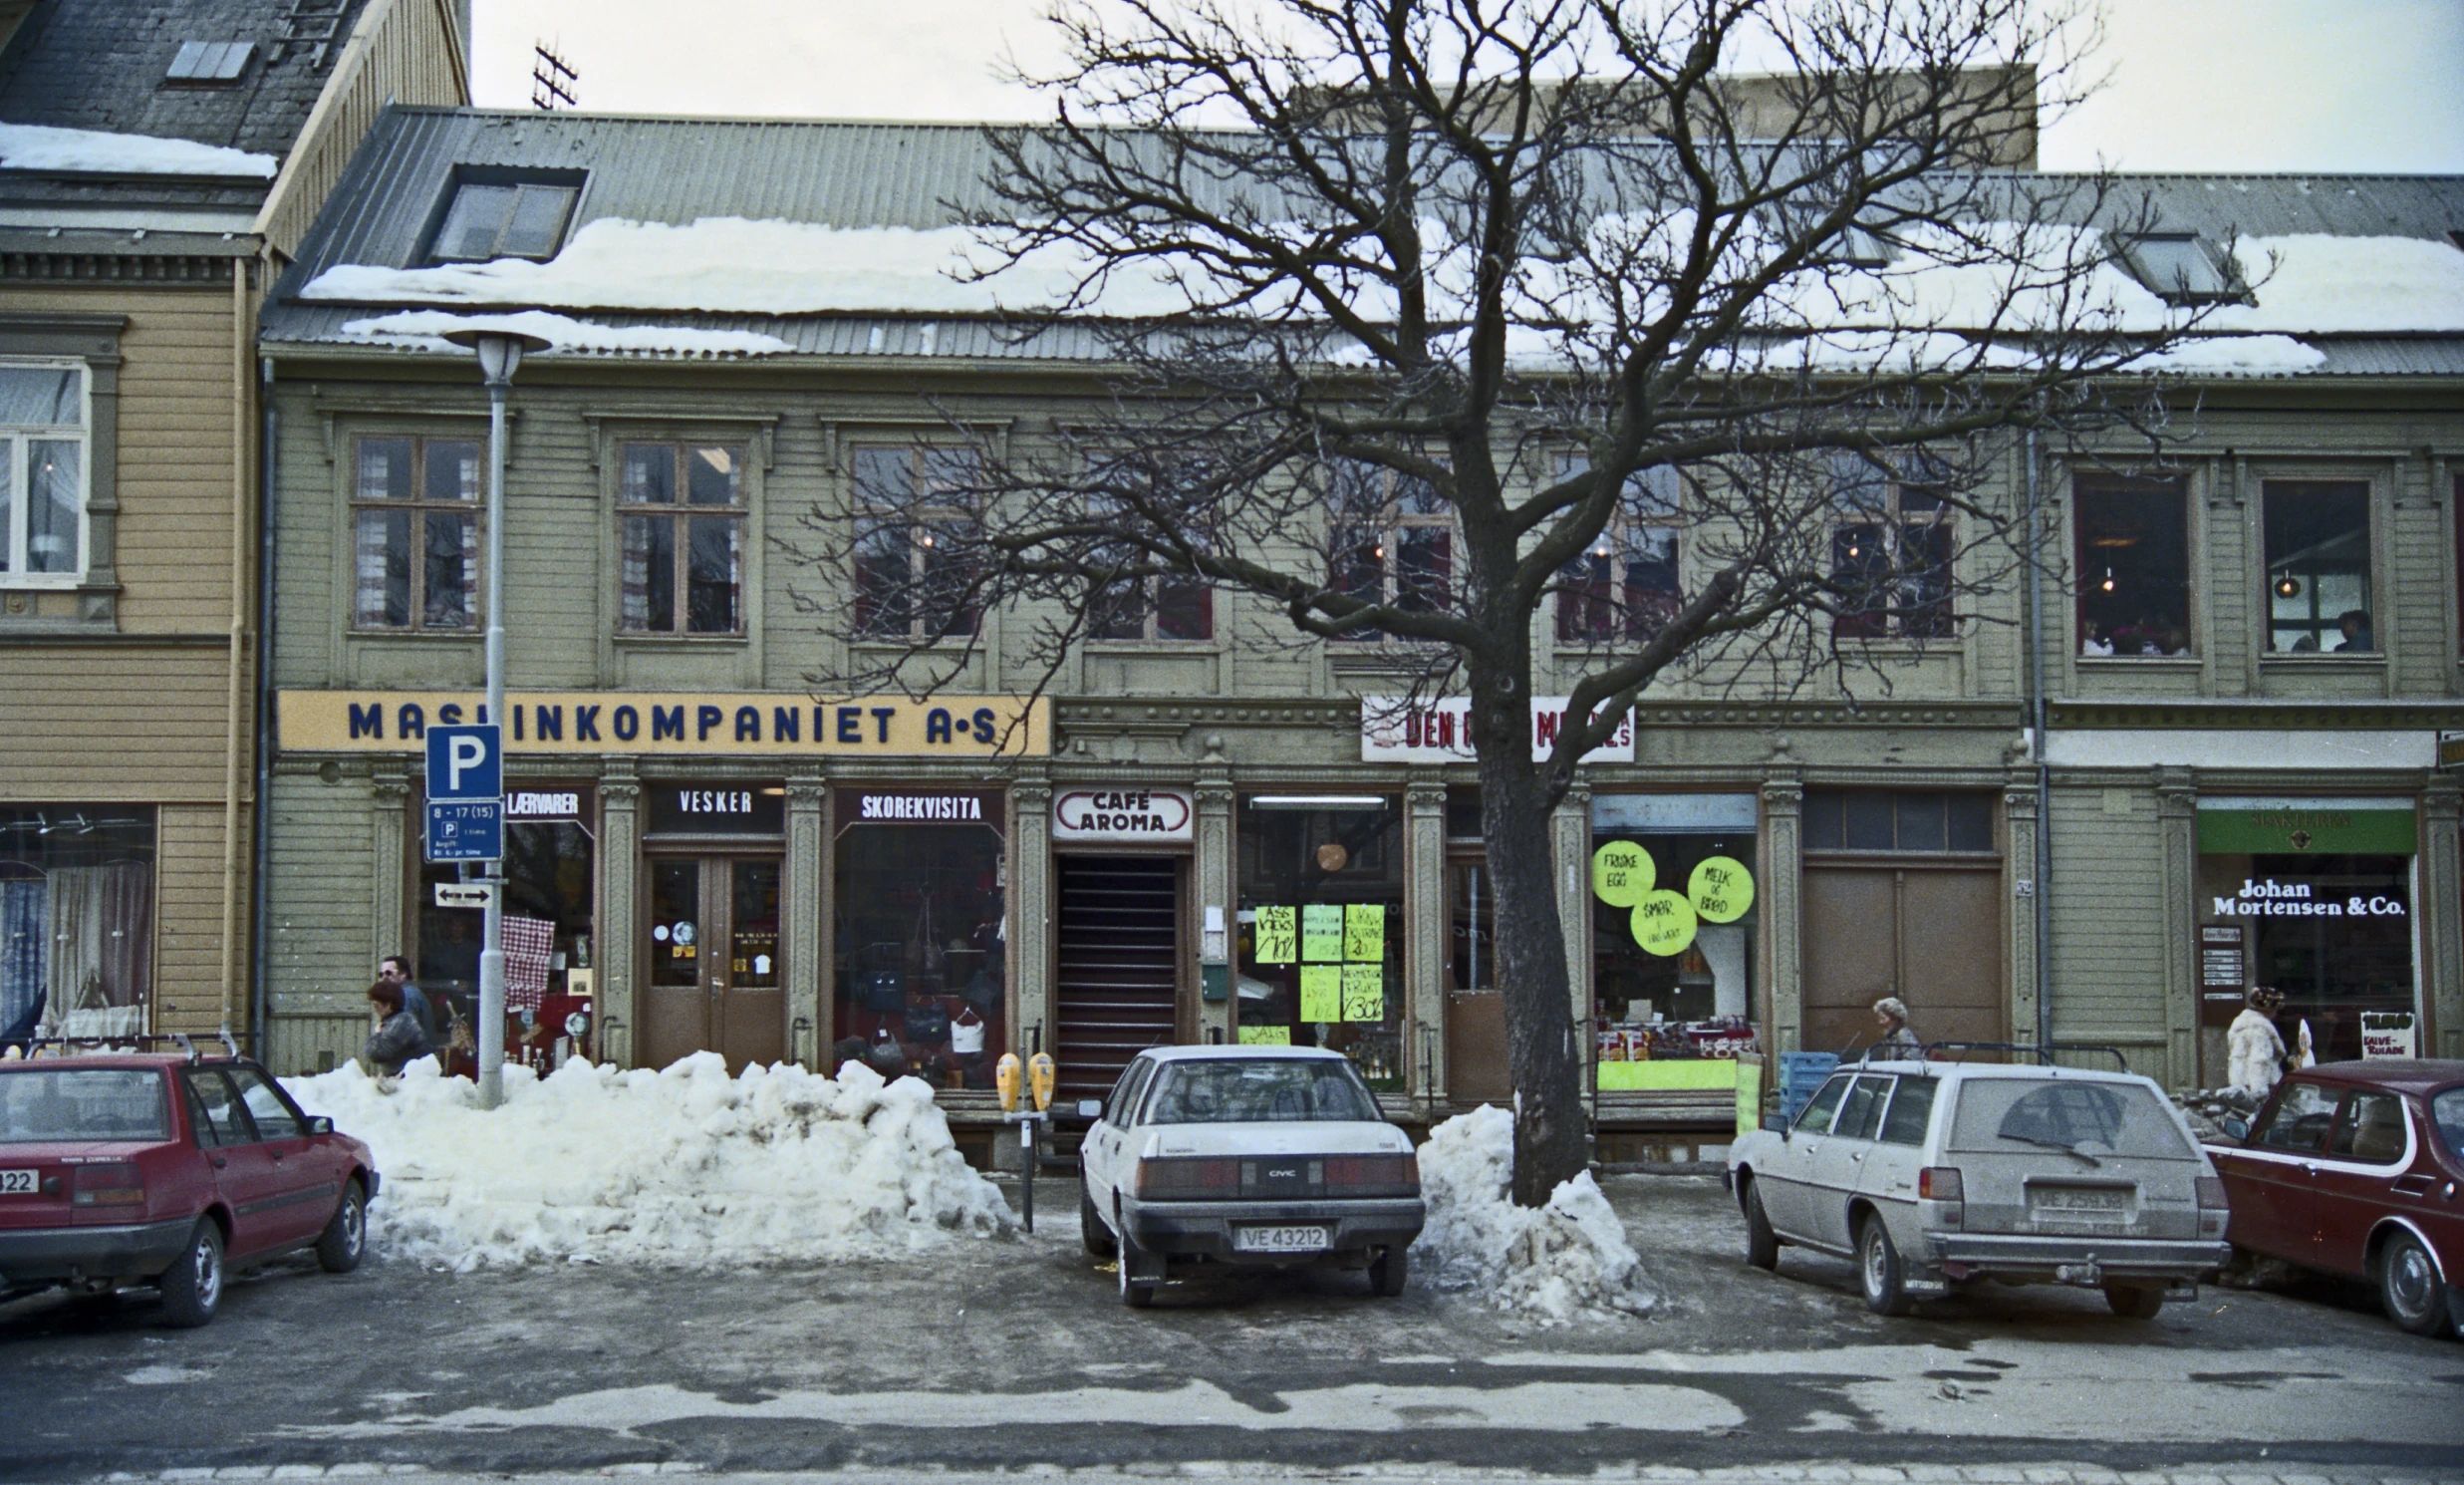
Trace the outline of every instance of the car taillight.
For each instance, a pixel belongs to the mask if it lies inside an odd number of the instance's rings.
[[[1231,1159],[1197,1158],[1142,1159],[1137,1166],[1132,1190],[1142,1199],[1190,1199],[1236,1194],[1239,1187],[1239,1161]]]
[[[1957,1168],[1931,1167],[1919,1170],[1918,1193],[1921,1199],[1954,1202],[1964,1201],[1964,1185],[1961,1171]]]
[[[141,1174],[136,1163],[108,1162],[71,1167],[71,1203],[77,1207],[131,1205],[141,1205],[145,1198]]]
[[[1361,1195],[1409,1195],[1418,1193],[1419,1179],[1416,1156],[1408,1155],[1330,1156],[1323,1160],[1323,1187],[1328,1194]]]

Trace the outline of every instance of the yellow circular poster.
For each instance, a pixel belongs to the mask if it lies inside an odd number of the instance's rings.
[[[1750,870],[1735,858],[1714,856],[1705,859],[1694,868],[1690,876],[1688,896],[1695,913],[1704,921],[1716,924],[1733,923],[1752,908],[1755,895],[1755,884]]]
[[[1593,858],[1592,875],[1595,894],[1610,906],[1631,908],[1653,889],[1656,881],[1656,866],[1648,852],[1636,842],[1612,841],[1598,847]]]
[[[1631,925],[1636,942],[1648,953],[1663,957],[1672,957],[1681,953],[1694,942],[1698,924],[1693,906],[1684,895],[1670,890],[1655,890],[1644,895],[1632,912]]]

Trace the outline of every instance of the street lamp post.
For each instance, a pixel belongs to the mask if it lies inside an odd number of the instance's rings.
[[[504,473],[506,457],[506,411],[510,382],[525,352],[545,350],[551,343],[536,337],[502,330],[473,328],[447,332],[444,339],[476,350],[490,405],[489,481],[485,518],[486,536],[485,722],[504,728],[504,609],[502,579]],[[494,1108],[502,1102],[506,982],[502,929],[502,857],[484,864],[483,873],[491,888],[484,905],[477,1036],[477,1083],[481,1107]]]

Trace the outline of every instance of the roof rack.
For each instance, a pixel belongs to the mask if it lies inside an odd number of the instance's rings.
[[[1995,1051],[2033,1056],[2044,1066],[2055,1066],[2054,1054],[2057,1050],[2090,1053],[2100,1052],[2112,1056],[2122,1071],[2130,1071],[2126,1058],[2117,1045],[2078,1043],[2055,1047],[2041,1044],[1998,1041],[1945,1041],[1923,1042],[1917,1054],[1919,1060],[1927,1059],[1937,1052],[1960,1051]],[[1891,1060],[1905,1055],[1877,1046],[1865,1048],[1859,1061]]]
[[[205,1055],[184,1033],[77,1037],[63,1036],[27,1038],[22,1040],[13,1040],[7,1044],[23,1047],[25,1056],[32,1058],[45,1048],[56,1049],[55,1054],[129,1052],[140,1052],[161,1046],[174,1046],[186,1054],[191,1062],[201,1061]],[[239,1059],[243,1055],[229,1031],[216,1033],[229,1059]]]

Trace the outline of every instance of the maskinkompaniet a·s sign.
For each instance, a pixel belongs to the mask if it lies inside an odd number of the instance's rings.
[[[728,693],[517,692],[506,694],[505,747],[512,754],[815,755],[1031,756],[1049,752],[1047,708],[1040,699],[977,696],[888,697],[819,700],[796,694]],[[426,728],[486,721],[480,693],[286,690],[276,695],[276,738],[285,753],[415,752],[424,746]]]

